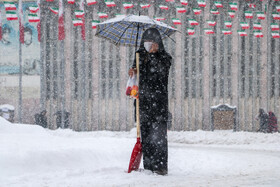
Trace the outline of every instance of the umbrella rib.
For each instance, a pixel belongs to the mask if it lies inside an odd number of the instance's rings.
[[[133,22],[127,27],[126,28],[122,34],[119,39],[116,43],[118,44],[124,34],[129,27],[130,29],[130,27],[133,23]]]

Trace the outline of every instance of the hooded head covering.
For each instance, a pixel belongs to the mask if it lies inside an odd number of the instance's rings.
[[[165,51],[161,37],[160,32],[155,28],[150,28],[148,29],[143,33],[140,45],[140,50],[144,50],[144,42],[147,40],[152,41],[158,44],[159,46],[159,52],[161,52]]]

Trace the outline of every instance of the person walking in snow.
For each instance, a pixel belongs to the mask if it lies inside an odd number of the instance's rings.
[[[278,132],[277,118],[273,112],[271,111],[269,112],[268,125],[268,131],[269,133]]]
[[[260,108],[259,111],[259,115],[257,116],[257,120],[259,120],[260,126],[260,128],[259,128],[258,132],[262,132],[266,133],[268,128],[268,116],[266,112],[264,111],[265,110]]]
[[[162,175],[166,175],[168,172],[168,151],[167,134],[168,112],[168,81],[169,71],[171,64],[172,57],[165,51],[161,37],[161,36],[158,30],[154,28],[149,28],[143,34],[138,52],[140,57],[139,62],[139,70],[140,74],[139,83],[139,102],[140,120],[141,134],[144,169],[150,170],[155,173]],[[129,71],[130,76],[137,73],[136,68],[136,59],[133,66]]]
[[[44,110],[40,112],[41,113],[35,114],[35,123],[38,125],[42,126],[43,128],[47,128],[48,124],[47,123],[47,116],[46,118],[47,111],[45,110]]]

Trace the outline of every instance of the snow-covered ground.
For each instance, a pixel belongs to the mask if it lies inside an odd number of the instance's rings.
[[[48,130],[35,125],[11,124],[0,117],[0,187],[15,186],[37,187],[41,186],[98,187],[120,187],[149,186],[158,187],[215,186],[276,186],[280,186],[280,133],[268,134],[244,132],[220,131],[208,132],[204,131],[186,132],[168,132],[169,148],[169,172],[167,176],[160,176],[143,170],[127,174],[127,169],[132,150],[136,142],[136,130],[134,129],[129,132],[111,132],[107,131],[89,132],[75,132],[71,130]],[[140,168],[144,168],[141,163]]]

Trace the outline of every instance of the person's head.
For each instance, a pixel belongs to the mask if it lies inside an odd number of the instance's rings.
[[[2,31],[2,42],[5,44],[9,44],[10,43],[9,39],[10,37],[11,29],[8,27],[4,27]]]
[[[155,53],[159,51],[163,51],[164,49],[160,33],[159,32],[156,28],[149,28],[143,33],[141,41],[140,48],[144,48],[147,52],[151,53]]]
[[[24,27],[24,41],[25,45],[29,46],[32,42],[32,29],[29,27]]]
[[[41,115],[46,115],[47,113],[46,109],[45,111],[44,109],[42,112],[41,110]]]

